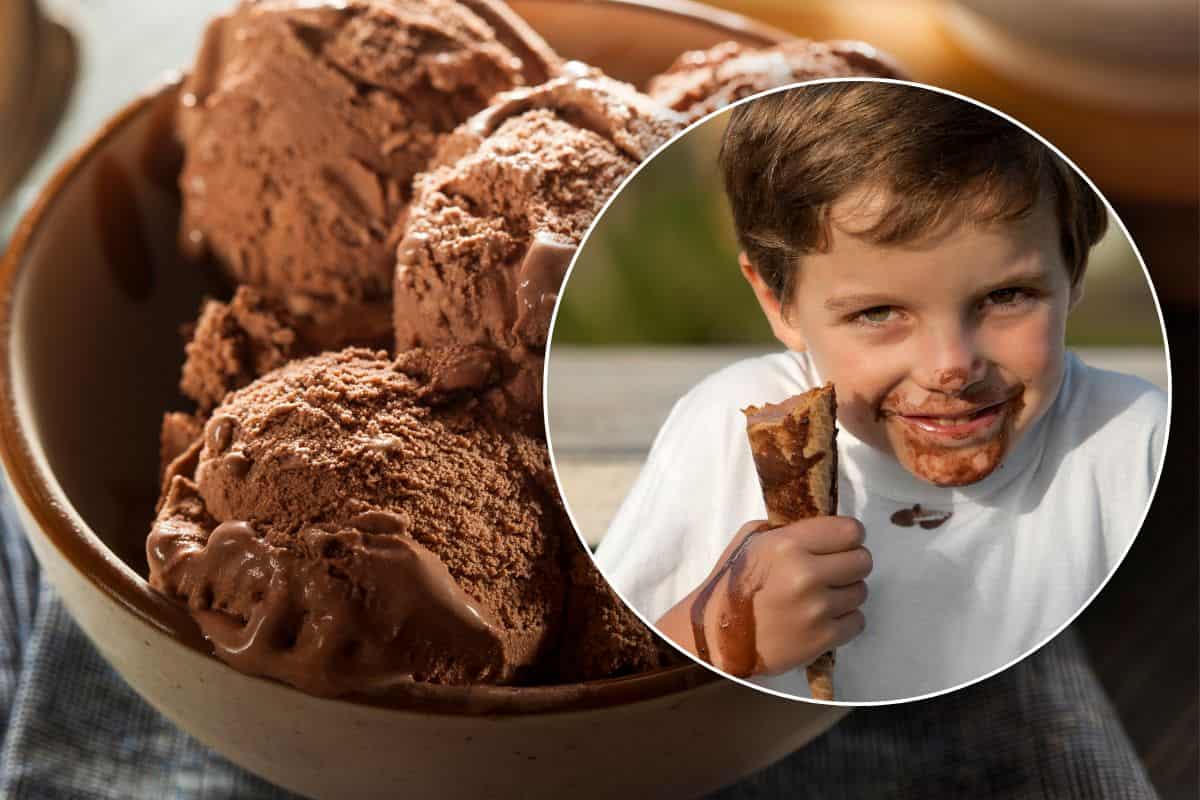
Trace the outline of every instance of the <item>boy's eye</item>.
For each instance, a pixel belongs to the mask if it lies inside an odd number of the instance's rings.
[[[1014,287],[1010,287],[993,291],[988,294],[985,303],[990,305],[1003,306],[1015,305],[1029,298],[1029,292],[1023,289]]]
[[[854,315],[854,320],[871,325],[881,325],[893,320],[895,313],[894,307],[889,306],[878,306],[861,311]]]

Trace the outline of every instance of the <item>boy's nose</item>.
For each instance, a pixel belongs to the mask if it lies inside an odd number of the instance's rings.
[[[971,331],[960,325],[952,325],[930,332],[921,362],[914,371],[914,376],[920,385],[928,391],[949,394],[957,394],[986,377],[986,361],[979,352]]]

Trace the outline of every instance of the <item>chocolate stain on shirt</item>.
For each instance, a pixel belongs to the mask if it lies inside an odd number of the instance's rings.
[[[891,515],[890,520],[893,524],[902,527],[911,527],[915,524],[924,529],[930,530],[939,527],[952,517],[952,512],[929,509],[923,509],[920,504],[914,504],[911,508],[901,509]]]

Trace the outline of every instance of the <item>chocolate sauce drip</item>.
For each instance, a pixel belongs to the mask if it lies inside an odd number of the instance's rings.
[[[231,474],[238,479],[245,478],[248,474],[252,465],[250,459],[240,452],[233,452],[226,456],[224,460]]]
[[[729,610],[721,619],[718,628],[721,634],[720,647],[727,664],[726,672],[737,677],[748,677],[762,664],[756,649],[756,624],[753,611],[753,596],[761,586],[746,587],[744,554],[753,539],[769,529],[761,528],[746,536],[698,593],[692,604],[690,614],[697,656],[712,665],[712,661],[704,625],[707,606],[718,583],[728,573],[730,577],[728,588]]]
[[[216,453],[223,453],[231,446],[236,423],[234,418],[226,416],[216,418],[212,423],[212,447]]]
[[[118,287],[133,301],[142,302],[148,299],[154,286],[154,260],[142,222],[142,216],[133,183],[123,166],[110,156],[100,158],[96,168],[96,179],[93,187],[95,223],[105,261]]]
[[[544,233],[538,233],[534,238],[519,268],[517,279],[517,310],[516,329],[526,339],[538,345],[544,344],[548,334],[550,321],[564,277],[577,248],[574,244],[560,241]]]
[[[797,476],[805,475],[827,455],[823,451],[807,457],[798,449],[789,457],[772,437],[761,437],[755,442],[754,461],[768,510],[773,522],[781,524],[819,515],[820,511],[817,501],[812,495],[806,482],[796,480]],[[781,423],[795,442],[808,441],[809,419],[786,416]]]

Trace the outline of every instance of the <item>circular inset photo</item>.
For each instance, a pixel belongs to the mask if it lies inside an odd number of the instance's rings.
[[[625,602],[679,648],[725,674],[781,695],[852,704],[899,702],[942,693],[985,678],[1038,649],[1077,616],[1116,570],[1141,526],[1161,469],[1168,429],[1168,355],[1156,298],[1133,242],[1093,184],[1048,143],[1015,121],[965,97],[897,80],[820,81],[758,96],[702,120],[644,164],[611,200],[584,240],[556,310],[546,372],[547,424],[557,475],[568,509],[602,572]]]

